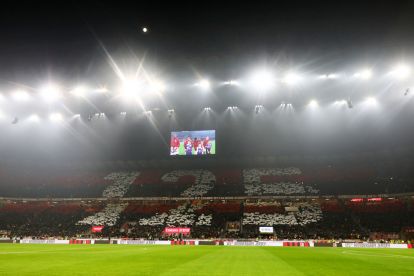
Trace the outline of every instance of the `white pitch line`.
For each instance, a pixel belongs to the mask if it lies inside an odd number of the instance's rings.
[[[26,252],[0,252],[0,255],[17,254],[23,254],[32,253],[28,251]]]
[[[79,250],[82,248],[67,248],[65,249],[51,250],[47,250],[29,251],[12,251],[0,252],[0,254],[5,254],[3,255],[12,254],[27,254],[34,253],[32,254],[43,253],[50,253],[66,251],[73,250]]]
[[[342,251],[343,254],[358,255],[364,256],[381,257],[388,257],[401,258],[405,258],[414,259],[414,256],[397,255],[395,254],[381,254],[383,253],[372,254],[355,251]]]

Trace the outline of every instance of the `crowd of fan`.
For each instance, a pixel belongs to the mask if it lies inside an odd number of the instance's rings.
[[[106,206],[103,210],[85,218],[77,222],[79,223],[76,224],[83,225],[101,225],[114,226],[117,222],[120,217],[121,212],[125,209],[128,204],[129,203],[110,203],[106,205]]]
[[[209,215],[201,214],[198,218],[198,219],[195,224],[197,226],[210,226],[212,222],[212,216],[210,213]]]
[[[281,239],[365,239],[369,237],[370,232],[389,233],[398,233],[404,227],[414,225],[414,215],[410,208],[414,202],[404,202],[400,200],[389,200],[385,202],[363,203],[358,207],[351,207],[350,203],[332,199],[326,202],[310,201],[277,201],[271,200],[254,203],[240,201],[228,202],[177,202],[167,203],[167,207],[161,202],[150,207],[147,203],[131,202],[129,207],[126,203],[111,203],[107,204],[95,202],[87,203],[57,203],[43,202],[30,204],[21,202],[4,204],[0,209],[0,232],[9,232],[10,236],[61,237],[70,237],[79,235],[90,234],[90,225],[104,225],[108,234],[115,236],[133,238],[168,238],[163,233],[164,227],[190,227],[192,231],[191,238],[250,238],[265,237]],[[270,236],[262,236],[258,230],[259,226],[274,226],[274,234]],[[158,209],[163,212],[156,213]]]
[[[291,167],[288,168],[252,169],[247,169],[243,170],[245,193],[248,195],[290,195],[313,194],[317,194],[319,190],[309,185],[305,185],[297,179],[293,182],[285,182],[278,179],[269,179],[270,183],[268,182],[264,183],[261,177],[275,177],[277,178],[289,176],[297,176],[303,174],[299,168]]]
[[[139,174],[139,172],[115,172],[106,176],[104,179],[107,180],[113,181],[113,184],[110,185],[103,191],[102,196],[108,198],[118,197],[122,197],[127,193],[128,189],[131,184]]]
[[[152,216],[145,218],[140,218],[138,221],[138,225],[153,226],[159,225],[174,226],[191,226],[195,224],[199,226],[204,225],[208,226],[211,225],[212,215],[201,214],[197,217],[194,211],[194,206],[187,206],[187,204],[183,204],[174,209],[172,209],[167,213],[165,212],[160,214],[156,214]]]
[[[302,203],[299,205],[290,206],[291,211],[284,213],[277,213],[269,214],[256,212],[252,213],[244,213],[243,218],[243,225],[271,226],[278,225],[306,225],[312,223],[318,222],[322,217],[322,212],[320,206],[307,203]]]
[[[40,238],[53,237],[74,237],[78,234],[87,231],[90,227],[78,225],[77,222],[81,219],[98,212],[105,206],[100,202],[85,202],[71,202],[67,203],[63,202],[15,202],[5,203],[2,207],[0,203],[0,232],[8,233],[9,237],[36,237]]]
[[[199,214],[194,212],[200,208],[200,205],[196,205],[184,203],[161,213],[156,213],[149,216],[146,213],[152,208],[144,209],[140,207],[136,208],[129,208],[127,209],[134,213],[126,214],[123,219],[128,221],[122,225],[124,229],[122,232],[129,237],[143,236],[147,238],[167,238],[167,236],[162,233],[164,227],[170,226],[173,227],[180,227],[184,226],[193,228],[194,227],[198,227],[200,231],[204,231],[212,226],[212,221],[213,217],[212,214]],[[159,206],[155,205],[152,209],[155,211],[159,209]],[[194,234],[200,234],[198,230]]]
[[[205,195],[214,187],[213,183],[215,182],[215,176],[210,172],[206,170],[177,170],[166,174],[162,176],[161,180],[167,183],[171,182],[174,183],[178,182],[180,178],[186,176],[190,176],[194,177],[194,185],[193,185],[186,189],[181,193],[181,196],[190,197],[200,197]]]
[[[296,183],[254,183],[252,184],[245,184],[245,193],[248,195],[295,195],[308,194],[306,193],[313,194],[317,194],[319,190],[314,188],[310,186],[306,186],[302,184]]]
[[[152,181],[158,177],[161,184],[145,184],[145,180],[139,178],[146,173],[136,172],[115,172],[101,176],[101,181],[96,181],[96,177],[90,178],[94,186],[100,187],[100,196],[106,198],[99,208],[95,208],[92,212],[86,212],[83,208],[75,209],[69,214],[53,212],[53,206],[39,207],[17,211],[6,204],[7,208],[0,209],[0,231],[4,230],[16,235],[36,235],[69,236],[87,232],[91,225],[103,225],[118,236],[163,238],[162,229],[167,226],[187,226],[193,229],[192,237],[229,238],[237,237],[250,238],[259,236],[258,226],[274,226],[276,238],[316,238],[320,237],[339,238],[366,238],[371,231],[397,232],[404,226],[414,226],[412,213],[401,200],[376,203],[351,204],[334,200],[324,203],[309,201],[287,201],[282,203],[277,201],[251,203],[242,201],[204,202],[176,202],[165,209],[161,202],[158,207],[159,211],[137,207],[134,213],[129,213],[133,208],[119,199],[127,195],[130,188],[139,184],[138,197],[145,186],[162,185],[153,191],[162,194],[162,187],[174,187],[170,190],[174,195],[196,199],[209,195],[218,195],[213,191],[220,191],[219,186],[225,187],[227,182],[244,187],[244,193],[250,196],[275,195],[310,195],[319,194],[316,184],[304,184],[302,171],[294,167],[285,168],[241,169],[240,184],[230,180],[232,176],[238,177],[237,173],[232,172],[219,179],[209,170],[176,170],[166,173],[154,173]],[[239,222],[240,228],[236,231],[228,231],[226,224],[230,221]]]
[[[121,212],[127,207],[128,203],[109,203],[103,210],[95,214],[78,221],[77,225],[101,225],[114,226],[117,222],[120,217]],[[114,182],[110,185],[103,191],[102,196],[108,198],[123,197],[131,184],[135,179],[139,173],[133,172],[119,172],[117,173],[112,173],[106,176],[105,179],[113,181]]]
[[[281,168],[223,169],[201,170],[145,170],[125,172],[116,172],[60,171],[44,173],[35,171],[21,170],[0,171],[0,196],[15,197],[73,197],[86,198],[103,196],[108,197],[134,197],[159,196],[180,197],[229,196],[238,196],[249,195],[253,196],[268,195],[309,195],[326,194],[330,195],[345,194],[368,194],[410,192],[414,192],[413,176],[407,172],[393,175],[394,170],[386,170],[387,174],[372,169],[340,168],[316,166],[315,167],[299,169],[295,167]]]
[[[106,172],[72,171],[52,171],[48,170],[47,172],[26,170],[22,169],[11,169],[3,170],[0,166],[0,197],[45,198],[57,198],[55,197],[67,198],[98,197],[108,185],[110,181],[104,179]]]

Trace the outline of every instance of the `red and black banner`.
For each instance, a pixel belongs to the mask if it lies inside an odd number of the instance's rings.
[[[195,241],[187,241],[173,240],[172,242],[171,240],[171,245],[195,245]]]
[[[286,247],[310,247],[310,246],[309,242],[283,242],[283,246]]]

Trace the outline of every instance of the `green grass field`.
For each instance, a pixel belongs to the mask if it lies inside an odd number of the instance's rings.
[[[180,146],[178,151],[179,153],[179,155],[185,155],[184,143],[182,142],[180,142]],[[213,141],[212,139],[211,143],[212,145],[211,150],[211,154],[215,154],[216,153],[215,144],[216,144],[214,139]],[[192,151],[193,155],[196,155],[196,151],[193,149]]]
[[[414,275],[414,250],[394,249],[307,248],[248,247],[200,246],[154,246],[132,245],[50,245],[0,244],[0,275],[261,275],[408,275]]]

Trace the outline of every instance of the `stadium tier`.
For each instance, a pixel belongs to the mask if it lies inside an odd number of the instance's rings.
[[[92,237],[91,226],[98,225],[104,226],[104,230],[99,236],[130,238],[167,239],[171,237],[163,232],[166,227],[188,227],[192,230],[189,237],[206,239],[245,238],[300,239],[368,239],[377,237],[399,239],[406,229],[414,225],[414,202],[412,198],[402,197],[358,201],[342,198],[293,200],[289,199],[271,200],[255,199],[235,200],[126,200],[118,203],[92,200],[88,201],[41,201],[2,200],[0,210],[0,225],[3,235],[14,237],[35,237],[39,238],[56,237]],[[273,227],[272,235],[259,233],[259,226]]]
[[[183,197],[187,198],[204,197],[263,196],[307,196],[330,195],[365,195],[407,193],[414,192],[414,173],[395,170],[385,172],[381,168],[361,167],[348,167],[314,166],[301,168],[295,167],[271,168],[219,169],[180,169],[160,170],[146,169],[134,171],[110,171],[88,172],[84,170],[46,173],[37,171],[23,170],[7,170],[0,172],[0,197],[37,198],[94,198],[101,197],[105,198],[128,197]]]
[[[410,171],[392,169],[384,170],[377,167],[348,165],[344,166],[308,165],[300,168],[295,166],[256,168],[166,169],[147,169],[123,171],[95,170],[68,170],[56,171],[46,174],[39,170],[5,170],[1,172],[0,231],[4,237],[89,237],[98,236],[155,239],[170,239],[171,235],[165,233],[165,227],[186,227],[190,229],[189,238],[227,239],[231,238],[246,239],[387,239],[412,238],[404,229],[411,229],[414,224],[413,197],[414,188]],[[103,226],[103,232],[91,233],[92,226]],[[259,227],[273,227],[270,233],[260,233]]]

